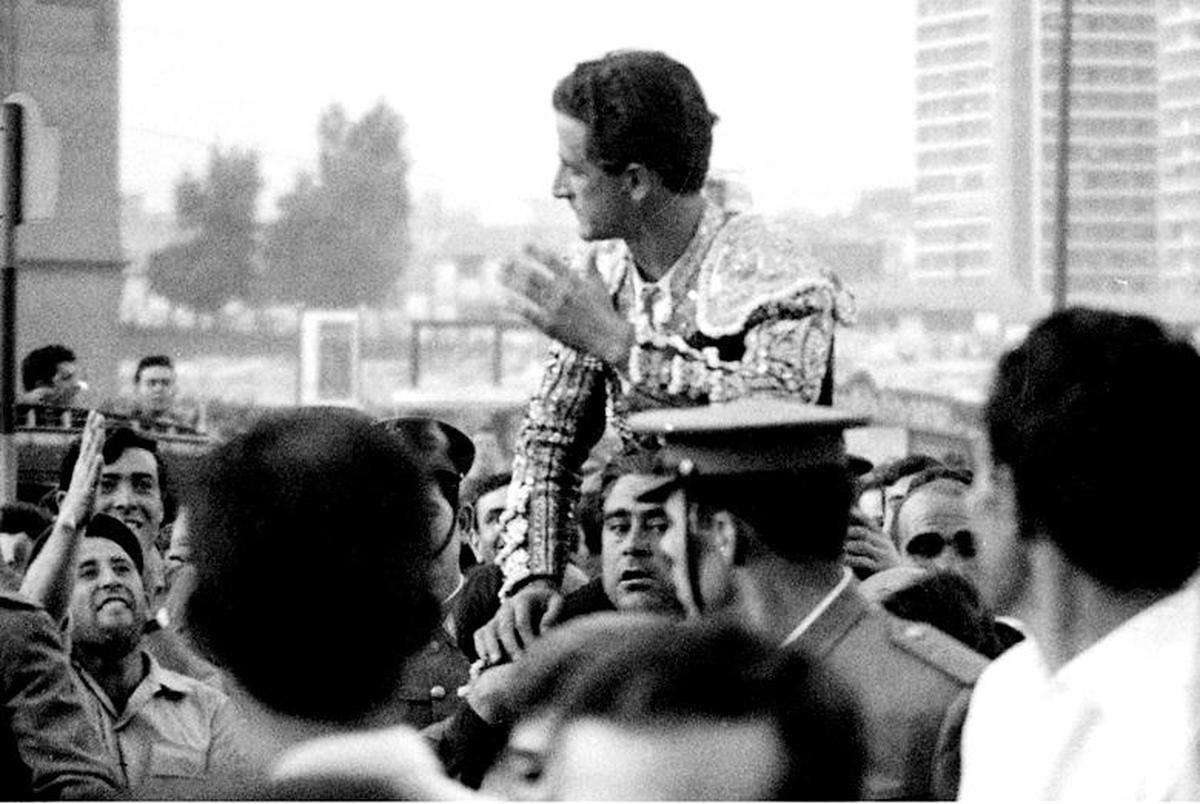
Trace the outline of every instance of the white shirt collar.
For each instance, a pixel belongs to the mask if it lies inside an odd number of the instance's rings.
[[[1155,603],[1128,620],[1066,663],[1050,679],[1058,688],[1074,690],[1092,700],[1117,701],[1128,699],[1121,692],[1135,686],[1144,688],[1148,686],[1177,691],[1187,678],[1167,678],[1173,674],[1190,673],[1196,662],[1196,630],[1200,625],[1200,587],[1193,581],[1182,589]]]
[[[781,643],[781,647],[786,647],[796,641],[827,610],[833,602],[849,585],[852,577],[852,571],[847,567],[843,567],[842,578],[834,587],[802,620],[799,624]]]

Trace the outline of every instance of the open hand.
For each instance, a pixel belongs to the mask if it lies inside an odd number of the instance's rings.
[[[634,340],[634,327],[615,310],[608,289],[595,263],[594,251],[581,272],[573,269],[566,260],[540,248],[527,245],[523,254],[508,261],[502,273],[502,282],[508,291],[511,305],[520,315],[546,334],[565,344],[620,368],[626,363]]]
[[[83,429],[79,455],[74,467],[70,483],[65,495],[59,504],[59,519],[67,524],[77,527],[84,523],[91,516],[103,461],[102,451],[106,439],[104,415],[94,410],[89,413]]]

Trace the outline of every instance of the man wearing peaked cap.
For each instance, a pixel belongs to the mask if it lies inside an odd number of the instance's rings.
[[[396,435],[418,451],[418,456],[426,460],[431,470],[436,473],[454,476],[460,481],[470,470],[475,458],[475,448],[471,439],[456,427],[434,418],[414,416],[378,420],[377,426]]]
[[[629,420],[634,432],[661,440],[663,470],[676,478],[652,493],[665,497],[673,520],[663,541],[683,601],[694,616],[727,612],[785,646],[804,650],[825,660],[859,697],[865,720],[868,753],[864,798],[943,799],[955,797],[958,777],[958,739],[970,689],[986,660],[933,628],[893,618],[861,597],[851,571],[841,563],[852,487],[842,432],[866,421],[837,411],[781,399],[751,398],[719,405],[638,413]]]
[[[469,506],[460,506],[460,485],[474,462],[475,448],[470,438],[448,423],[432,418],[414,416],[381,420],[375,424],[406,445],[432,477],[440,495],[427,515],[434,541],[429,548],[432,559],[432,588],[441,604],[441,628],[436,629],[432,641],[406,664],[394,705],[397,719],[417,728],[423,728],[452,715],[458,706],[455,691],[468,681],[470,661],[457,646],[457,635],[461,600],[474,594],[467,587],[460,563],[464,528],[470,528],[471,514]],[[497,606],[494,592],[487,597]]]

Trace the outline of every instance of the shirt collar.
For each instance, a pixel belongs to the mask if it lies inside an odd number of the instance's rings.
[[[148,671],[143,683],[147,683],[156,694],[161,691],[181,697],[187,694],[190,690],[179,675],[163,668],[149,652],[143,650],[142,653],[147,663]]]
[[[115,706],[99,682],[95,680],[80,662],[73,662],[76,672],[113,720],[125,720],[149,700],[159,695],[177,699],[182,698],[189,692],[189,688],[178,675],[161,667],[151,654],[142,648],[140,652],[143,664],[147,671],[127,701],[123,712],[117,713]]]
[[[651,284],[659,286],[673,297],[682,286],[690,286],[692,279],[711,243],[726,221],[726,213],[717,205],[705,198],[705,205],[696,231],[682,253],[662,276],[654,283],[644,280],[636,269],[631,252],[622,240],[621,245],[624,257],[628,265],[628,273],[632,278],[634,291],[640,297],[643,287]]]
[[[1187,586],[1155,603],[1128,620],[1073,658],[1052,675],[1042,666],[1049,682],[1061,689],[1078,693],[1094,701],[1117,702],[1129,699],[1128,690],[1133,688],[1161,690],[1164,695],[1178,694],[1180,687],[1189,683],[1198,658],[1196,634],[1200,632],[1200,586],[1191,581]]]
[[[800,638],[848,587],[853,577],[851,570],[847,567],[843,567],[842,577],[832,589],[801,621],[797,626],[781,643],[781,647],[787,647]]]

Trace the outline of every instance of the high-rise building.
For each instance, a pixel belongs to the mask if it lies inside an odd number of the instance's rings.
[[[1160,140],[1159,157],[1160,163],[1159,230],[1160,262],[1164,284],[1173,291],[1200,289],[1200,0],[1168,0],[1160,4]]]
[[[946,280],[1043,296],[1052,287],[1061,5],[1058,0],[919,0],[917,22],[916,180],[914,202],[916,248],[913,279],[921,283]],[[1157,125],[1157,24],[1155,0],[1082,0],[1074,6],[1072,85],[1069,266],[1071,291],[1088,294],[1143,292],[1155,289],[1157,274],[1155,216]]]

